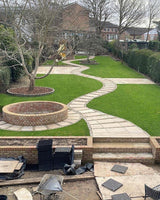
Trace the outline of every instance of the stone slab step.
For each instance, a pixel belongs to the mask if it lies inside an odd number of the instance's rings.
[[[74,160],[74,163],[76,166],[77,167],[81,166],[81,160]]]
[[[152,154],[150,153],[94,153],[93,156],[93,161],[111,162],[125,162],[138,163],[136,162],[140,163],[147,164],[152,164],[154,163],[154,159]]]
[[[152,149],[149,143],[127,143],[121,142],[123,143],[119,143],[113,142],[115,143],[94,143],[93,145],[93,149],[94,153],[102,152],[103,153],[109,152],[116,153],[116,152],[118,153],[122,152],[131,153],[152,153]]]
[[[77,150],[74,150],[74,159],[76,160],[81,159],[82,161],[82,158],[83,150],[79,149],[75,149]]]
[[[99,136],[97,136],[95,137],[94,135],[93,139],[93,143],[99,143],[103,142],[101,143],[108,142],[118,142],[116,143],[121,142],[127,142],[134,143],[132,142],[137,143],[148,143],[150,139],[149,140],[149,136],[147,136],[143,137],[145,136],[140,137],[142,136],[138,137],[111,137],[113,136],[108,137],[102,136],[103,137]]]

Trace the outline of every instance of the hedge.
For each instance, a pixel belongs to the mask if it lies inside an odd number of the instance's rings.
[[[123,58],[124,61],[128,64],[128,66],[136,70],[137,71],[142,73],[148,76],[155,82],[160,83],[160,54],[159,52],[155,52],[151,50],[147,49],[141,49],[143,50],[135,49],[127,51],[125,51],[122,55],[122,53],[119,48],[118,50],[116,47],[115,42],[112,42],[108,44],[108,50],[114,54],[116,56],[121,59]],[[122,56],[123,54],[123,57]]]
[[[9,67],[0,67],[0,92],[4,92],[9,88],[11,77],[11,72]]]
[[[150,41],[148,45],[148,48],[151,50],[156,51],[160,51],[160,41]]]

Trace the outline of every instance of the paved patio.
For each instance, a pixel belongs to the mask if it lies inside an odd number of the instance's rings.
[[[145,193],[144,192],[144,184],[146,184],[151,187],[153,187],[160,184],[160,175],[157,171],[152,168],[139,163],[113,163],[95,162],[94,167],[94,175],[95,175],[98,186],[103,198],[103,200],[107,200],[111,199],[111,195],[117,194],[126,193],[132,198],[136,200],[142,200]],[[101,185],[110,178],[111,178],[123,184],[123,186],[117,190],[118,191],[113,192],[106,188]],[[115,173],[117,172],[112,172],[111,169],[115,164],[118,164],[129,167],[125,174]],[[151,198],[147,198],[148,200]]]

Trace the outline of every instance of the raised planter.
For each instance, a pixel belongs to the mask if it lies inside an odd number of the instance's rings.
[[[56,123],[65,120],[68,116],[68,107],[64,104],[58,102],[46,101],[27,101],[25,102],[20,102],[8,105],[3,107],[2,111],[3,113],[3,120],[8,123],[15,125],[22,126],[35,126],[46,125]]]

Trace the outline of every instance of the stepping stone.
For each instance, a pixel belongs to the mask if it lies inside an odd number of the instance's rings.
[[[120,184],[122,183],[115,181],[114,179],[110,179],[108,180],[101,185],[103,186],[110,190],[114,192],[115,191],[119,189],[119,188],[123,186],[123,184]]]
[[[114,165],[112,169],[110,170],[113,171],[124,174],[127,170],[129,168],[124,166],[118,165]]]
[[[15,191],[14,193],[17,198],[17,200],[33,200],[31,193],[25,188],[21,188],[21,189]]]
[[[128,195],[127,193],[124,193],[120,194],[112,195],[112,200],[131,200],[131,199]]]

